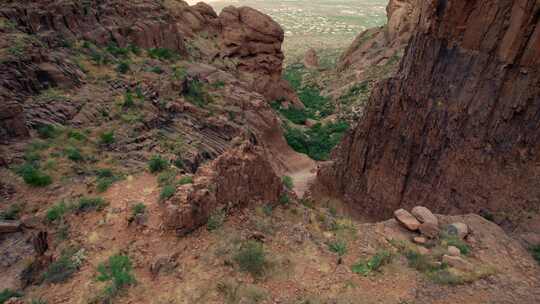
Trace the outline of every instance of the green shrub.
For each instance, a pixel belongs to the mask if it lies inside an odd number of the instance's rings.
[[[193,182],[193,177],[191,176],[184,176],[181,178],[180,179],[178,183],[180,185],[192,184]]]
[[[234,257],[234,261],[239,265],[240,270],[246,272],[250,273],[254,277],[259,277],[263,275],[267,265],[266,257],[263,246],[261,243],[251,240],[244,243]]]
[[[146,206],[142,203],[136,203],[132,208],[132,215],[135,216],[139,214],[144,214],[146,211]]]
[[[154,59],[165,60],[175,60],[179,58],[179,55],[174,51],[170,49],[164,48],[151,48],[147,50],[147,52],[148,56]]]
[[[424,255],[421,254],[416,251],[412,250],[408,250],[405,254],[406,258],[407,258],[409,267],[413,268],[421,272],[427,272],[435,270],[434,264],[433,264],[428,256]]]
[[[292,190],[294,187],[293,179],[289,176],[283,176],[282,179],[283,184],[288,190]]]
[[[379,271],[381,267],[391,262],[392,256],[389,251],[384,250],[382,251],[378,251],[374,256],[367,260],[358,262],[352,266],[351,270],[355,273],[360,274],[366,276],[375,271]]]
[[[110,131],[100,134],[100,144],[105,145],[109,145],[115,142],[115,138],[114,131]]]
[[[299,98],[305,106],[308,113],[310,117],[326,117],[332,114],[335,110],[334,105],[328,97],[321,96],[319,89],[313,87],[309,87],[303,89],[299,91]]]
[[[285,205],[289,204],[290,203],[290,199],[288,195],[285,193],[280,195],[279,200],[280,204]]]
[[[129,62],[125,61],[121,61],[121,62],[117,64],[116,69],[117,72],[121,74],[125,74],[130,71],[130,67]]]
[[[43,275],[44,281],[50,283],[59,283],[67,281],[68,279],[72,277],[74,273],[78,270],[78,266],[72,258],[73,254],[72,252],[64,252],[59,259],[54,262],[50,264],[46,271]]]
[[[271,204],[265,204],[262,208],[263,213],[267,216],[268,216],[272,215],[273,209],[273,208]]]
[[[74,147],[69,147],[65,149],[64,148],[64,153],[67,157],[69,159],[76,162],[79,162],[84,160],[84,158],[79,149],[78,149]]]
[[[540,245],[535,245],[537,246],[532,246],[530,249],[532,255],[535,260],[540,264]]]
[[[0,220],[15,220],[19,219],[19,216],[22,210],[22,206],[20,204],[14,203],[13,203],[5,210],[0,212]]]
[[[339,255],[337,256],[342,256],[346,254],[347,249],[347,245],[344,241],[338,240],[331,242],[328,244],[329,250],[337,254]]]
[[[78,141],[84,141],[86,140],[86,136],[78,131],[70,130],[67,135],[68,137],[68,138],[77,140]]]
[[[125,255],[118,254],[110,257],[106,263],[99,264],[97,269],[98,273],[97,280],[101,282],[109,282],[109,283],[98,297],[95,303],[112,303],[112,299],[119,295],[126,288],[136,283],[135,277],[132,273],[132,264],[129,257]]]
[[[295,151],[306,154],[316,160],[327,160],[331,151],[341,140],[344,134],[347,130],[349,126],[346,122],[339,122],[335,123],[329,123],[325,125],[319,123],[306,131],[286,125],[285,130],[285,137],[288,143]]]
[[[160,67],[158,66],[154,66],[150,68],[149,71],[156,74],[163,74],[164,72],[164,70]]]
[[[46,213],[46,220],[51,223],[59,220],[62,219],[65,214],[68,210],[68,209],[66,205],[63,201],[49,208]]]
[[[36,187],[44,187],[50,185],[52,182],[52,178],[48,175],[40,171],[36,166],[27,163],[20,166],[17,170],[17,172],[23,179],[27,184]]]
[[[108,190],[116,180],[115,178],[98,178],[97,181],[96,190],[100,193],[102,193]]]
[[[170,184],[174,184],[177,174],[178,173],[174,170],[167,170],[160,173],[157,178],[158,184],[160,186],[164,186]]]
[[[191,103],[196,105],[200,107],[204,107],[213,101],[211,96],[206,90],[203,83],[196,79],[188,82],[186,91],[184,93],[185,98]]]
[[[467,255],[469,254],[471,250],[467,243],[459,237],[458,236],[450,235],[446,233],[442,233],[442,243],[447,245],[448,246],[454,246],[458,248],[463,255]]]
[[[103,168],[101,169],[97,169],[96,174],[98,177],[99,178],[109,178],[114,176],[112,169],[107,168]]]
[[[291,106],[290,107],[286,109],[280,108],[279,112],[286,118],[293,123],[302,125],[305,124],[306,120],[310,118],[311,118],[305,109],[298,109]]]
[[[32,299],[30,303],[31,304],[47,304],[47,301],[41,298],[37,298],[39,299]]]
[[[110,43],[107,47],[106,50],[108,53],[116,57],[125,58],[129,55],[130,49],[131,48],[122,48],[118,46],[118,45],[114,43]]]
[[[125,108],[130,108],[134,106],[135,105],[133,95],[131,94],[132,93],[128,91],[124,93],[124,99],[122,105]]]
[[[75,211],[81,213],[93,211],[100,211],[104,209],[108,204],[107,203],[103,198],[99,197],[81,197],[77,203],[74,207]]]
[[[53,138],[57,136],[59,132],[53,125],[45,124],[40,126],[39,126],[36,131],[37,131],[39,137],[45,139]]]
[[[18,297],[17,298],[24,296],[21,293],[14,291],[10,289],[4,289],[4,290],[0,292],[0,304],[2,304],[4,303],[8,300],[14,297]]]
[[[208,231],[212,231],[216,230],[222,226],[225,219],[225,213],[220,211],[219,212],[215,212],[209,216],[207,224],[207,229]]]
[[[150,159],[148,164],[150,172],[153,173],[160,172],[164,170],[168,167],[168,162],[160,156],[159,155],[155,155]]]
[[[175,186],[171,185],[167,185],[163,187],[160,194],[160,201],[164,201],[172,197],[174,194],[176,190]]]

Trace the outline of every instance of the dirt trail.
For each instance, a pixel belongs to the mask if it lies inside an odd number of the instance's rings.
[[[289,175],[293,180],[294,186],[294,190],[296,194],[301,199],[309,188],[309,187],[316,177],[316,163],[313,163],[312,165],[301,168],[298,170],[290,173]]]

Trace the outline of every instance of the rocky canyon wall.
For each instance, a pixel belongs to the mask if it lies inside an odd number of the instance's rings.
[[[389,216],[391,211],[401,206],[425,205],[441,213],[478,212],[485,208],[494,211],[537,210],[540,204],[540,2],[533,0],[490,0],[458,1],[434,0],[422,2],[417,29],[408,46],[396,77],[380,82],[374,90],[365,114],[358,126],[349,133],[333,154],[333,162],[318,171],[318,181],[330,191],[338,195],[364,213],[379,218]]]

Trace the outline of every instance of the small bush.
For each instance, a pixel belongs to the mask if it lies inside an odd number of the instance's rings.
[[[116,57],[126,58],[129,54],[130,50],[129,48],[122,48],[118,46],[118,45],[114,43],[110,43],[107,47],[106,50],[107,52]]]
[[[213,101],[211,96],[206,90],[202,82],[198,80],[193,80],[188,82],[186,91],[184,93],[185,98],[191,103],[196,105],[200,107],[204,107]]]
[[[346,254],[347,249],[347,245],[344,241],[338,240],[331,242],[328,244],[329,250],[337,254],[341,257],[342,256]]]
[[[132,215],[135,216],[140,214],[144,214],[146,211],[146,206],[142,203],[136,203],[132,208]]]
[[[121,74],[125,74],[130,71],[130,67],[129,62],[125,61],[121,61],[116,67],[116,71]]]
[[[425,255],[423,255],[413,250],[410,250],[404,253],[408,261],[408,263],[409,267],[413,268],[421,272],[427,272],[435,270],[435,268],[429,257]]]
[[[156,74],[163,74],[164,72],[164,70],[160,67],[158,66],[154,66],[150,68],[149,71]]]
[[[99,169],[96,171],[96,175],[99,177],[97,178],[109,178],[114,176],[112,169],[106,168],[101,168],[103,169]]]
[[[18,168],[17,172],[23,179],[27,184],[36,187],[44,187],[50,185],[52,182],[52,178],[48,175],[42,172],[35,166],[27,163]]]
[[[37,131],[39,137],[45,139],[54,138],[58,134],[58,130],[52,125],[46,124],[38,127],[36,131]]]
[[[105,132],[100,135],[100,144],[105,145],[109,145],[114,143],[115,142],[115,138],[114,131],[107,131],[109,132]]]
[[[115,178],[99,178],[97,181],[96,190],[100,193],[102,193],[108,190],[112,185],[115,181]]]
[[[265,252],[262,244],[258,242],[250,240],[243,244],[238,252],[234,257],[234,261],[239,265],[240,270],[246,272],[250,273],[254,277],[259,277],[263,275],[267,264]]]
[[[95,211],[100,211],[104,209],[107,205],[107,203],[103,198],[99,197],[81,197],[77,203],[74,208],[76,212],[82,213],[86,212]]]
[[[59,220],[63,218],[68,209],[65,203],[61,202],[49,208],[46,213],[46,220],[51,223]]]
[[[293,127],[287,125],[285,128],[285,137],[288,143],[295,151],[306,154],[316,160],[327,160],[331,151],[339,142],[349,127],[345,121],[323,125],[319,123],[306,131]]]
[[[209,231],[213,231],[218,229],[222,226],[225,219],[225,213],[223,212],[214,212],[209,218],[207,224],[207,230]]]
[[[160,201],[164,201],[172,197],[174,194],[176,190],[176,188],[172,185],[165,185],[161,191],[160,196]]]
[[[126,92],[125,91],[124,98],[122,106],[125,108],[130,108],[134,106],[135,105],[133,96],[130,91]]]
[[[178,183],[180,185],[192,184],[193,182],[193,177],[191,176],[184,176],[181,178],[180,179]]]
[[[283,176],[282,179],[283,184],[288,190],[292,190],[294,187],[293,179],[289,176]]]
[[[22,210],[22,206],[19,204],[14,203],[9,206],[6,210],[0,212],[0,220],[15,220],[19,219],[19,216]]]
[[[86,136],[78,131],[70,130],[67,135],[68,137],[68,138],[77,140],[78,141],[84,141],[86,140]]]
[[[357,263],[352,266],[352,270],[354,273],[361,274],[366,276],[375,271],[377,271],[383,266],[391,262],[392,256],[389,251],[384,250],[378,252],[372,257],[366,261],[361,261]]]
[[[154,59],[163,60],[175,60],[179,58],[179,55],[174,51],[170,49],[164,48],[151,48],[147,50],[148,56]]]
[[[52,283],[59,283],[67,281],[78,269],[78,265],[72,260],[73,253],[68,252],[64,252],[59,259],[52,263],[47,269],[43,276],[45,282]]]
[[[448,246],[454,246],[458,248],[463,255],[467,255],[469,254],[471,250],[467,243],[457,236],[451,235],[444,233],[443,232],[442,239],[442,243]]]
[[[174,170],[167,170],[160,173],[157,178],[158,184],[159,186],[163,186],[171,184],[174,184],[177,174],[178,173]]]
[[[284,205],[288,205],[290,203],[290,199],[288,195],[285,193],[281,195],[280,196],[279,200],[280,204]]]
[[[10,289],[4,289],[4,290],[0,292],[0,304],[2,304],[6,302],[8,300],[14,297],[21,297],[23,296],[21,293],[14,291]]]
[[[109,282],[108,286],[106,287],[98,298],[96,302],[107,303],[112,303],[112,299],[119,295],[126,288],[136,283],[135,277],[132,273],[132,264],[129,257],[125,255],[118,254],[110,257],[106,263],[102,263],[98,265],[98,273],[97,280],[101,282]]]
[[[64,150],[64,153],[67,157],[69,159],[76,162],[79,162],[84,160],[84,158],[79,149],[73,147],[69,147]]]
[[[161,172],[162,171],[168,167],[168,162],[160,156],[158,155],[154,155],[149,161],[148,165],[151,173]]]

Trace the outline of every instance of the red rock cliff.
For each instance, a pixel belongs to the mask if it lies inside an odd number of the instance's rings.
[[[375,88],[364,116],[356,128],[350,132],[334,153],[332,165],[321,168],[318,174],[319,182],[365,213],[379,218],[387,216],[399,206],[424,205],[443,213],[475,211],[485,208],[493,210],[538,209],[540,202],[540,2],[533,0],[483,0],[459,1],[433,0],[422,3],[420,19],[416,32],[409,44],[396,77],[384,81]]]

